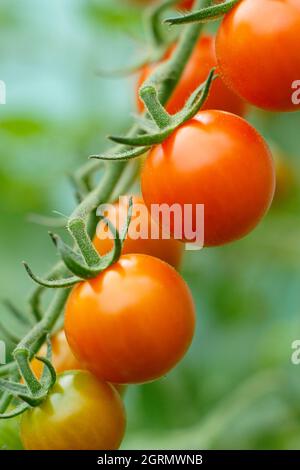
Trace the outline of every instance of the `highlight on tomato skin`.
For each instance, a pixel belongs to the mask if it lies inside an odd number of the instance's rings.
[[[217,61],[215,51],[215,37],[207,34],[200,37],[178,84],[166,106],[167,111],[171,114],[174,114],[184,107],[186,101],[195,89],[206,80],[209,73],[212,68],[217,66]],[[246,106],[244,101],[227,87],[221,78],[217,77],[212,84],[209,96],[202,109],[219,109],[243,116],[246,111]],[[136,96],[138,109],[140,112],[144,110],[144,105],[139,97],[138,90],[143,83],[151,74],[157,66],[157,64],[150,64],[143,67],[140,73],[138,80]],[[166,54],[165,59],[169,58],[177,45],[172,45]]]
[[[78,284],[72,291],[67,302],[65,316],[65,329],[68,342],[73,352],[86,368],[102,380],[115,383],[142,383],[154,380],[168,373],[183,357],[191,344],[195,327],[195,308],[192,296],[188,287],[180,275],[168,264],[154,257],[138,254],[122,255],[119,261],[93,279]]]
[[[124,243],[122,253],[127,254],[135,253],[140,254],[145,254],[159,258],[177,269],[179,268],[183,253],[183,246],[179,241],[172,239],[163,239],[161,229],[159,232],[160,238],[157,239],[151,236],[154,225],[157,227],[156,223],[151,219],[150,214],[141,196],[133,196],[132,216],[128,234]],[[113,241],[110,236],[110,232],[105,225],[103,221],[100,221],[97,228],[93,243],[100,255],[104,255],[112,249],[113,245]],[[105,216],[112,222],[122,227],[126,221],[128,210],[128,198],[122,198],[110,208]],[[142,230],[147,227],[147,237],[143,238]],[[136,237],[131,236],[131,231],[135,226],[137,233],[132,234]]]
[[[180,205],[182,214],[184,214],[184,205],[191,204],[193,209],[193,228],[197,223],[195,215],[197,204],[204,204],[204,246],[219,246],[242,238],[254,229],[270,207],[273,198],[275,186],[275,171],[271,153],[266,143],[254,128],[243,119],[235,115],[221,111],[201,111],[192,119],[179,128],[161,144],[156,146],[150,151],[143,168],[141,180],[143,198],[149,208],[154,204]],[[180,228],[183,241],[187,241],[184,237],[184,227],[188,222],[183,215]],[[173,223],[171,227],[171,234],[178,233],[178,227]]]
[[[267,0],[241,0],[224,18],[218,30],[216,42],[216,51],[219,71],[227,86],[249,103],[265,110],[283,112],[300,110],[299,92],[295,88],[295,83],[300,77],[300,57],[299,50],[300,34],[300,0],[271,1]]]
[[[57,381],[44,402],[37,407],[31,408],[22,414],[20,428],[22,442],[26,450],[115,450],[119,448],[125,432],[126,418],[123,403],[117,391],[109,384],[100,381],[87,371],[73,371],[57,375]]]

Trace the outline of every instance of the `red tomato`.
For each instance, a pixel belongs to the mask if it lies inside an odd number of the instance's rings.
[[[296,104],[291,99],[296,90],[291,87],[295,81],[300,79],[300,54],[299,50],[300,36],[300,0],[243,0],[224,17],[217,36],[216,49],[219,70],[226,84],[233,90],[250,103],[261,108],[273,111],[294,111],[300,109],[300,103]]]
[[[184,355],[192,340],[195,323],[195,311],[190,291],[180,275],[166,263],[156,258],[145,255],[124,255],[114,264],[95,278],[78,284],[72,291],[67,303],[65,318],[65,328],[67,339],[73,352],[90,371],[103,380],[116,383],[140,383],[156,379],[167,373]]]
[[[159,258],[178,269],[182,256],[183,250],[182,244],[172,239],[156,239],[151,236],[152,229],[156,226],[155,222],[151,219],[142,197],[134,196],[133,201],[132,217],[127,237],[123,246],[122,254],[138,253],[147,254]],[[93,243],[100,255],[104,255],[112,249],[113,243],[109,231],[103,222],[99,222]],[[114,204],[105,216],[113,223],[123,226],[126,220],[128,208],[127,200],[122,198],[120,203]],[[145,235],[148,235],[148,238],[143,238],[143,231],[146,230]],[[160,231],[160,238],[162,236]]]
[[[206,35],[200,38],[188,62],[184,72],[166,107],[169,113],[174,114],[182,108],[191,94],[199,85],[205,81],[211,69],[217,65],[215,53],[215,40],[213,36]],[[238,114],[243,115],[245,111],[245,104],[240,98],[225,86],[224,82],[218,77],[213,83],[211,89],[210,94],[203,108],[204,109],[220,109]],[[153,64],[144,67],[141,72],[138,82],[138,89],[142,84],[155,69],[157,65]],[[144,106],[137,93],[137,100],[139,112],[143,110]],[[167,52],[166,59],[171,55],[175,47],[175,45]]]
[[[296,188],[296,173],[287,156],[277,149],[274,149],[274,157],[276,173],[276,189],[274,197],[274,203],[281,203],[286,201],[292,195]]]
[[[143,168],[142,177],[142,191],[145,202],[150,210],[152,204],[179,204],[183,212],[184,204],[191,204],[193,209],[193,227],[195,227],[195,213],[196,204],[204,204],[204,218],[205,246],[215,246],[224,244],[243,237],[255,227],[268,209],[271,203],[275,188],[274,166],[270,152],[265,142],[255,129],[243,119],[235,115],[221,111],[203,111],[179,128],[165,141],[151,150]],[[182,226],[189,222],[183,217]],[[173,222],[171,229],[173,234],[175,227]]]
[[[111,385],[99,381],[87,371],[74,371],[58,375],[56,383],[50,391],[45,401],[37,407],[31,408],[22,415],[20,427],[22,442],[26,450],[113,450],[118,449],[124,436],[126,420],[123,404],[118,394]]]

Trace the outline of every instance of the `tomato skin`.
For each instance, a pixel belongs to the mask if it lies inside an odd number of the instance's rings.
[[[194,0],[183,0],[179,3],[179,7],[183,9],[191,9],[194,3]]]
[[[167,111],[171,114],[178,112],[184,105],[186,101],[195,89],[206,80],[211,69],[217,65],[217,61],[215,53],[215,38],[210,35],[203,35],[199,40],[187,64],[184,72],[166,107]],[[244,102],[226,86],[221,78],[216,78],[212,84],[209,96],[202,109],[220,109],[240,115],[244,115],[246,110]],[[157,64],[152,64],[144,67],[139,75],[137,90],[142,84],[156,68]],[[137,104],[139,111],[144,111],[144,106],[137,93]],[[174,49],[174,45],[167,53],[165,58],[170,57]]]
[[[186,284],[177,272],[166,263],[156,258],[145,255],[138,254],[134,255],[124,255],[114,264],[94,279],[80,283],[72,291],[67,302],[65,318],[65,330],[70,347],[87,369],[103,380],[116,383],[141,383],[156,379],[167,373],[183,356],[191,343],[195,326],[195,311],[192,296]]]
[[[217,35],[216,50],[219,70],[226,84],[244,99],[255,106],[272,111],[295,111],[300,109],[300,104],[296,105],[292,103],[292,83],[300,77],[300,57],[298,44],[300,40],[300,0],[243,0],[224,17]]]
[[[99,381],[87,371],[74,371],[58,375],[56,383],[43,403],[39,406],[28,410],[21,416],[21,439],[26,450],[111,450],[118,449],[124,435],[126,423],[124,408],[118,393],[111,385]]]
[[[183,247],[181,243],[172,239],[155,239],[151,237],[151,230],[152,224],[156,224],[151,219],[142,197],[138,196],[133,196],[133,209],[131,223],[129,227],[129,232],[123,246],[122,254],[128,254],[137,253],[150,255],[161,259],[177,269],[181,262],[183,251]],[[95,247],[101,256],[107,253],[113,248],[113,241],[109,236],[107,232],[104,228],[103,222],[99,222],[97,229],[97,233],[93,241]],[[109,220],[114,223],[114,218],[116,219],[117,224],[123,226],[127,217],[128,205],[124,198],[110,209],[106,215]],[[148,228],[149,238],[141,238],[135,239],[130,236],[130,227],[133,226],[134,220],[140,221],[140,225]],[[114,217],[114,210],[115,210],[116,217]]]
[[[274,166],[270,152],[265,142],[255,129],[243,119],[235,115],[221,111],[201,111],[192,119],[179,128],[165,141],[151,150],[142,171],[142,191],[145,202],[150,210],[152,204],[180,204],[183,213],[184,204],[192,204],[194,219],[196,204],[204,204],[204,246],[218,246],[239,239],[248,233],[256,226],[271,204],[275,186]]]

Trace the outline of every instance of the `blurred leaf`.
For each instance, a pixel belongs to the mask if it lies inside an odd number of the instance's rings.
[[[8,420],[0,420],[0,450],[22,450],[23,448],[20,438],[19,431],[19,426],[20,418],[16,417]]]
[[[17,27],[20,21],[20,16],[17,11],[10,2],[7,2],[7,0],[3,0],[1,5],[0,6],[0,26],[1,30],[4,30],[10,28]]]
[[[33,136],[40,133],[44,132],[46,128],[44,124],[43,124],[41,120],[34,120],[33,118],[27,117],[17,116],[10,117],[2,118],[0,125],[0,130],[3,130],[11,134],[15,137],[19,137],[21,138]]]
[[[108,28],[112,27],[119,30],[124,28],[127,30],[131,28],[135,28],[141,19],[141,12],[128,4],[124,5],[121,1],[113,1],[105,2],[97,0],[92,0],[87,2],[84,8],[85,15],[90,21],[97,25],[100,24]]]

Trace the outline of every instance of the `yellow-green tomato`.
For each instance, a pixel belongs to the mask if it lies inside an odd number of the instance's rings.
[[[87,371],[73,371],[58,375],[56,384],[54,385],[45,401],[39,406],[26,411],[21,417],[21,439],[26,450],[111,450],[118,449],[124,436],[126,421],[123,404],[117,391],[109,384],[101,382]]]

